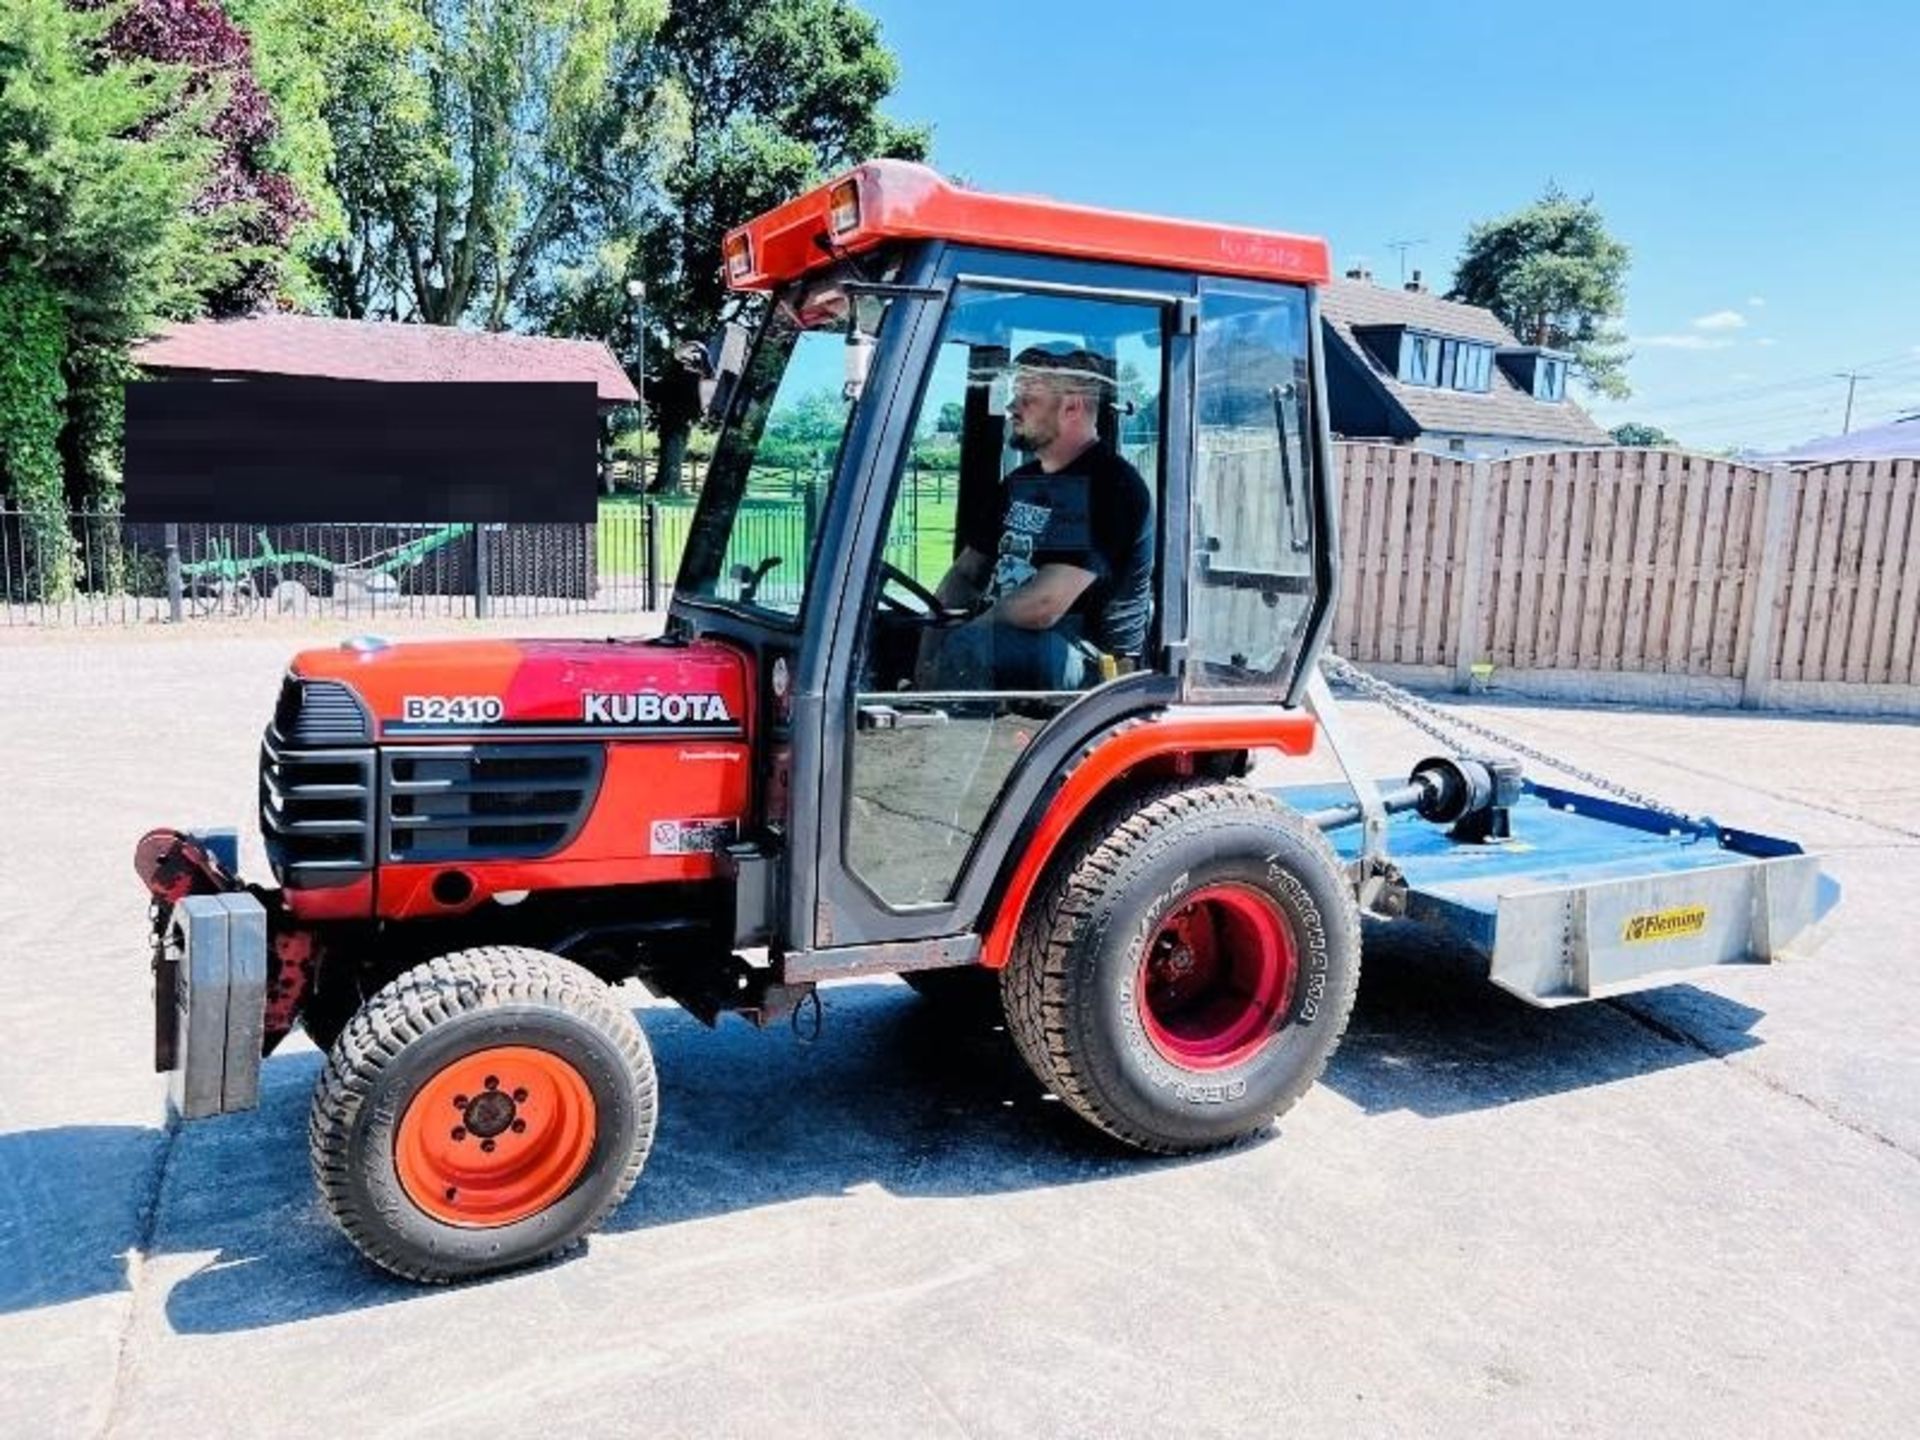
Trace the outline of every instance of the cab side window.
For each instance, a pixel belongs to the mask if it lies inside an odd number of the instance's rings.
[[[1194,475],[1189,600],[1189,695],[1284,689],[1291,679],[1312,611],[1317,539],[1314,521],[1314,407],[1309,385],[1308,311],[1305,292],[1293,287],[1243,286],[1222,282],[1203,289],[1198,339],[1197,464]]]
[[[1135,668],[1147,653],[1157,612],[1156,520],[1162,483],[1163,306],[963,285],[950,304],[888,512],[881,573],[866,623],[854,704],[847,846],[848,866],[891,906],[938,902],[948,895],[1011,770],[1035,735],[1080,694]]]

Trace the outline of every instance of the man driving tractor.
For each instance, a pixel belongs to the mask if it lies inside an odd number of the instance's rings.
[[[926,689],[1073,690],[1097,682],[1102,655],[1130,663],[1144,648],[1151,612],[1153,524],[1151,491],[1140,473],[1099,436],[1100,408],[1112,402],[1115,388],[1108,363],[1087,350],[1056,342],[1028,347],[1016,356],[1008,413],[1010,443],[1034,457],[1008,474],[989,504],[977,504],[959,520],[963,548],[936,591],[942,604],[983,612],[953,632],[932,632],[920,666]]]

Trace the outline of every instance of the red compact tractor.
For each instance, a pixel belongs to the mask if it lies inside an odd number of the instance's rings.
[[[1200,1152],[1260,1131],[1315,1083],[1355,1000],[1362,909],[1446,926],[1487,957],[1493,981],[1545,1005],[1614,992],[1686,966],[1769,957],[1800,937],[1825,903],[1816,865],[1793,846],[1652,809],[1531,785],[1508,760],[1438,757],[1385,789],[1351,761],[1318,668],[1336,589],[1335,503],[1316,292],[1329,265],[1322,241],[963,191],[916,165],[875,161],[727,235],[724,268],[748,318],[687,353],[720,427],[663,635],[654,639],[349,643],[292,661],[260,751],[259,814],[274,884],[239,878],[233,832],[151,832],[135,860],[153,899],[157,1061],[187,1119],[255,1105],[261,1058],[299,1024],[326,1053],[308,1130],[317,1187],[348,1237],[377,1264],[418,1280],[447,1280],[531,1262],[574,1244],[619,1204],[640,1173],[656,1123],[656,1088],[646,1037],[613,987],[632,978],[712,1024],[728,1011],[764,1025],[813,1006],[819,981],[898,973],[940,1005],[996,1000],[1038,1082],[1100,1129],[1145,1152]],[[1304,756],[1321,738],[1342,762],[1349,785],[1265,792],[1244,780],[1256,755]]]

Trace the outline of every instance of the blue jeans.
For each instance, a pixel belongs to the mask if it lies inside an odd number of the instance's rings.
[[[1047,630],[1030,630],[994,621],[985,615],[943,635],[931,672],[930,687],[937,690],[959,691],[1015,690],[1068,691],[1086,688],[1096,674],[1090,653],[1082,642],[1082,617],[1068,614]]]

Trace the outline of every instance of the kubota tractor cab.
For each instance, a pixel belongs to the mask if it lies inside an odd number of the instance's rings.
[[[240,882],[230,835],[154,831],[136,859],[154,899],[158,1062],[188,1118],[253,1105],[260,1057],[300,1023],[327,1053],[309,1127],[315,1178],[332,1214],[373,1261],[415,1279],[447,1279],[528,1262],[574,1243],[620,1202],[639,1174],[654,1126],[655,1090],[645,1036],[609,986],[633,977],[709,1021],[730,1011],[762,1024],[791,1017],[825,979],[900,973],[940,1004],[996,995],[1037,1081],[1094,1124],[1144,1151],[1199,1151],[1258,1131],[1315,1081],[1344,1026],[1358,978],[1358,908],[1405,909],[1409,893],[1380,844],[1389,810],[1455,824],[1454,845],[1497,844],[1520,789],[1503,767],[1439,759],[1384,797],[1368,781],[1310,811],[1240,783],[1255,753],[1305,754],[1320,728],[1308,699],[1335,589],[1335,513],[1315,291],[1329,267],[1321,241],[963,191],[916,165],[875,161],[729,234],[724,271],[754,320],[698,355],[722,430],[695,512],[666,629],[659,639],[344,645],[295,657],[262,747],[260,815],[275,886]],[[1323,831],[1361,835],[1340,854]]]

